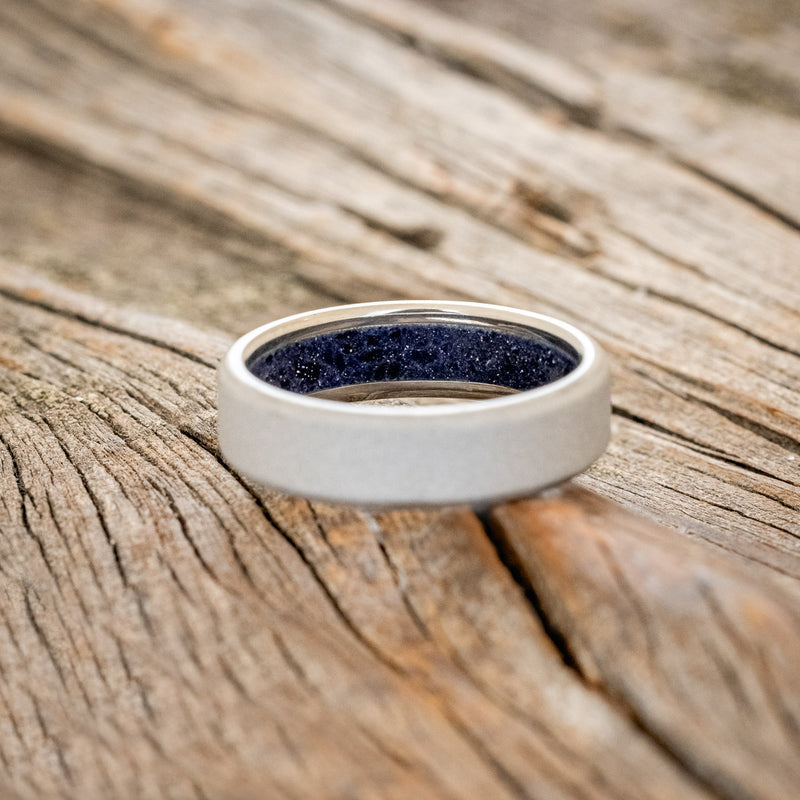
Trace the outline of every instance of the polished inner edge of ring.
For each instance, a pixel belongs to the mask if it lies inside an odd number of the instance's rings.
[[[516,323],[433,311],[414,311],[330,322],[289,333],[266,342],[245,360],[251,374],[272,385],[296,393],[340,401],[419,405],[487,399],[533,389],[564,377],[578,366],[581,356],[572,345],[552,333]]]

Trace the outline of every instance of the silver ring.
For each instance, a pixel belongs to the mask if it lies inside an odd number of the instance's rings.
[[[327,501],[387,507],[468,503],[481,508],[504,499],[526,496],[581,472],[605,451],[610,429],[610,382],[607,358],[592,338],[566,322],[519,309],[475,303],[428,301],[362,303],[318,310],[271,322],[241,337],[228,352],[219,370],[219,437],[223,455],[234,468],[255,481],[289,493]]]

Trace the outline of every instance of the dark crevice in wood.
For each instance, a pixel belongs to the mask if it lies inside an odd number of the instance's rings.
[[[725,504],[716,502],[706,497],[698,497],[690,493],[680,490],[674,486],[662,487],[667,488],[671,491],[697,502],[701,502],[732,514],[752,522],[753,521],[759,522],[772,528],[788,535],[794,539],[800,539],[800,531],[792,531],[791,529],[785,528],[759,518],[755,518]]]
[[[68,319],[72,319],[109,332],[125,336],[155,347],[159,349],[168,351],[209,368],[215,369],[217,365],[206,360],[193,353],[177,348],[162,340],[158,340],[129,328],[123,328],[83,314],[63,308],[41,300],[37,300],[15,292],[0,286],[0,295],[12,301],[38,308],[57,314]]]
[[[714,320],[743,334],[766,346],[789,355],[800,358],[800,352],[762,336],[747,328],[727,318],[714,313],[707,308],[688,301],[674,294],[666,293],[650,287],[644,287],[647,295],[700,314],[706,318]],[[642,287],[638,284],[623,279],[604,271],[599,273],[606,279],[637,293]]]
[[[31,696],[31,700],[33,705],[35,715],[40,728],[46,740],[52,744],[61,771],[68,782],[73,784],[73,775],[68,763],[61,743],[50,731],[47,725],[39,703],[35,697]]]
[[[308,767],[300,752],[292,740],[282,723],[275,721],[275,729],[283,746],[290,755],[292,759],[303,771],[307,771]]]
[[[40,643],[46,652],[63,688],[68,692],[68,688],[62,667],[56,656],[54,649],[37,618],[31,602],[31,594],[36,591],[27,586],[24,589],[24,605],[26,616]]]
[[[721,283],[712,275],[703,270],[700,266],[680,258],[658,247],[652,243],[619,226],[611,220],[608,225],[617,233],[629,241],[641,247],[649,253],[670,264],[682,268],[706,281],[713,283],[729,292],[745,296],[737,290],[737,286],[731,282]],[[783,303],[780,298],[770,295],[763,295],[769,302],[779,306],[784,310],[797,315],[799,311],[795,306]],[[628,282],[611,275],[603,270],[598,270],[604,277],[631,288],[638,289],[639,285]],[[764,343],[782,350],[783,346],[767,340]],[[735,324],[723,318],[722,321],[733,326]],[[754,335],[751,330],[743,329],[749,335]],[[647,292],[652,293],[648,287]]]
[[[701,643],[709,659],[715,666],[724,684],[744,715],[751,715],[757,713],[750,700],[739,676],[736,671],[736,666],[721,653],[716,643],[710,638],[704,638]]]
[[[707,308],[697,305],[675,295],[660,292],[652,289],[648,289],[648,294],[668,302],[698,313],[705,317],[712,319],[741,333],[771,348],[795,357],[800,358],[800,352],[766,338],[739,324],[712,312]],[[793,387],[787,386],[791,391]]]
[[[125,587],[132,590],[137,597],[137,601],[141,600],[139,594],[131,584],[121,556],[118,544],[109,528],[101,507],[100,501],[86,476],[81,470],[61,440],[52,424],[45,417],[41,417],[41,421],[49,428],[54,440],[79,479],[95,511],[95,516],[113,555],[117,571]]]
[[[485,66],[448,53],[434,42],[425,40],[387,25],[353,9],[345,8],[336,3],[330,3],[325,0],[310,0],[332,9],[343,18],[353,20],[367,28],[373,30],[458,73],[505,92],[533,108],[540,108],[554,105],[563,111],[570,120],[582,126],[593,129],[598,127],[601,116],[601,109],[595,106],[572,103],[539,83],[534,83],[528,76],[524,78],[514,75],[512,71],[497,62]]]
[[[191,604],[194,600],[183,582],[178,575],[174,568],[163,556],[160,552],[157,555],[158,563],[169,573],[172,580],[180,592]]]
[[[75,658],[75,654],[79,653],[79,649],[71,630],[61,611],[58,604],[54,602],[53,610],[70,645],[65,655],[69,660],[68,668],[72,674],[81,696],[86,706],[87,711],[93,715],[96,711],[95,705],[91,700],[87,691],[84,678],[80,677],[81,673],[79,669],[76,669]]]
[[[486,746],[456,715],[452,709],[444,705],[443,714],[452,727],[482,763],[486,764],[502,785],[506,787],[514,797],[523,800],[536,800],[526,789],[525,786],[506,769],[503,764],[496,759]]]
[[[194,781],[190,781],[190,785],[193,791],[195,792],[197,800],[209,800],[208,796],[198,784]]]
[[[4,720],[10,722],[15,738],[24,749],[26,753],[27,758],[32,760],[33,756],[26,737],[24,736],[20,727],[19,721],[13,712],[8,702],[6,702],[4,712],[5,710]]]
[[[146,688],[142,682],[134,675],[120,639],[116,634],[111,633],[111,637],[115,644],[120,661],[127,679],[132,685],[136,687],[144,710],[147,716],[152,721],[156,720],[155,713],[149,698]],[[104,683],[106,678],[103,676]]]
[[[42,539],[35,533],[33,528],[29,521],[26,503],[29,497],[28,492],[22,479],[18,463],[15,455],[10,446],[0,432],[0,442],[8,453],[11,461],[13,476],[16,482],[20,500],[20,511],[22,523],[26,534],[34,540],[44,563],[49,573],[54,576],[60,589],[60,584],[55,576],[58,574],[58,570],[54,570],[46,552]]]
[[[218,660],[221,672],[225,678],[238,694],[251,703],[257,703],[256,699],[252,696],[239,678],[238,678],[228,662],[224,657],[220,656]]]
[[[170,492],[162,487],[148,476],[145,479],[157,496],[164,497],[173,516],[177,521],[183,537],[190,547],[194,555],[204,572],[216,583],[221,586],[223,585],[220,581],[218,576],[214,570],[202,554],[196,542],[190,532],[188,524],[184,516],[178,508],[174,498]]]
[[[308,556],[300,545],[295,541],[290,532],[278,524],[274,517],[258,495],[247,488],[246,483],[233,472],[232,473],[240,483],[251,495],[274,530],[284,538],[301,560],[328,601],[339,619],[359,643],[381,663],[395,674],[404,674],[405,670],[385,654],[369,640],[352,620],[340,604],[338,599],[320,574],[312,560]]]
[[[424,639],[431,640],[432,638],[427,626],[420,616],[403,587],[398,569],[394,563],[384,542],[379,537],[377,540],[378,547],[388,567],[394,583],[403,604],[410,618],[417,629]]]
[[[527,207],[536,212],[550,217],[566,224],[572,224],[576,216],[575,212],[564,203],[549,196],[545,192],[533,188],[522,179],[515,181],[511,194],[518,197]]]
[[[800,457],[800,442],[756,421],[706,400],[694,396],[690,396],[693,401],[705,406],[721,415],[736,425]]]
[[[525,596],[530,607],[559,654],[564,664],[578,675],[583,683],[587,682],[565,636],[552,622],[546,614],[539,597],[522,564],[499,526],[489,512],[478,514],[480,521],[487,537],[493,546],[499,558]]]
[[[433,638],[425,622],[419,614],[406,590],[401,572],[397,565],[392,558],[385,541],[384,530],[373,515],[362,511],[362,518],[374,535],[376,543],[392,577],[393,582],[408,615],[422,637],[426,640],[432,640]]]
[[[717,175],[697,164],[681,157],[673,156],[673,161],[681,167],[734,196],[767,215],[776,221],[788,227],[795,232],[800,232],[800,220],[792,218],[754,194]]]
[[[612,404],[612,413],[617,416],[636,423],[665,436],[679,441],[694,451],[709,456],[716,457],[720,457],[724,456],[723,452],[711,446],[700,445],[696,441],[660,424],[629,411],[616,404]],[[748,470],[753,468],[746,467]]]
[[[800,511],[800,505],[789,503],[778,497],[773,494],[748,486],[746,488],[749,493],[765,498],[790,511],[795,512]],[[708,474],[693,466],[687,464],[686,469],[699,475],[706,476]],[[793,486],[796,484],[788,484]]]
[[[415,771],[417,766],[413,761],[398,753],[387,745],[377,736],[363,724],[356,723],[355,728],[388,760],[399,766],[402,770]]]
[[[369,228],[388,234],[399,241],[421,250],[433,250],[441,243],[445,235],[443,230],[433,227],[423,226],[403,227],[397,226],[348,206],[338,205],[342,211],[359,219]]]
[[[732,411],[688,392],[681,392],[659,380],[653,375],[640,369],[632,368],[632,372],[641,378],[657,386],[661,389],[679,398],[704,406],[728,419],[732,423],[792,453],[800,454],[800,441],[741,414]],[[697,388],[707,394],[713,394],[717,393],[717,387],[697,380],[688,375],[670,369],[661,365],[653,364],[656,368],[679,380]],[[747,466],[750,471],[757,471],[757,467]],[[792,481],[785,481],[793,485]]]
[[[289,669],[296,677],[301,684],[313,691],[317,691],[316,690],[299,662],[291,652],[283,637],[276,631],[272,629],[271,633],[273,641],[283,660]]]
[[[627,699],[614,693],[614,698],[628,709],[633,726],[638,730],[677,766],[689,776],[715,800],[755,800],[752,795],[715,768],[697,762],[692,753],[687,753],[663,736],[637,712]]]
[[[615,415],[645,427],[653,431],[680,442],[689,449],[695,452],[750,473],[793,486],[793,484],[773,474],[747,463],[731,457],[723,451],[709,445],[701,445],[694,440],[681,434],[614,404],[612,410]]]
[[[57,20],[60,24],[141,71],[146,76],[155,75],[165,83],[186,93],[212,108],[232,110],[242,114],[268,119],[333,146],[343,154],[402,186],[429,197],[451,208],[471,214],[478,220],[527,245],[530,241],[514,227],[506,225],[455,197],[446,195],[414,182],[401,173],[387,167],[385,163],[321,128],[292,116],[285,111],[252,106],[211,91],[177,74],[143,61],[134,54],[108,43],[94,31],[87,31],[37,4],[40,9]],[[116,180],[120,185],[144,198],[179,211],[190,220],[223,225],[247,240],[266,238],[261,231],[244,225],[200,201],[190,204],[175,197],[156,186],[136,179],[131,175],[86,159],[82,154],[47,140],[41,140],[24,130],[15,130],[0,121],[0,136],[41,156],[74,165],[80,164],[96,170]],[[344,206],[336,206],[343,212],[352,214],[368,225],[388,233],[397,239],[420,249],[435,247],[444,236],[444,231],[430,228],[398,228]],[[542,230],[551,240],[564,246],[568,256],[582,258],[591,254],[562,241],[547,230]],[[258,176],[271,185],[300,199],[313,200],[285,187],[262,173]],[[164,140],[188,150],[186,141]],[[191,149],[194,155],[213,160],[207,153]],[[560,220],[563,212],[551,216]],[[226,162],[216,159],[217,163],[229,166]]]
[[[59,522],[49,490],[45,490],[44,494],[50,519],[66,551],[69,555],[70,561],[74,566],[75,562],[70,546],[69,538]],[[88,611],[73,579],[70,576],[70,582],[73,588],[77,602],[85,618],[90,619]],[[81,547],[87,559],[95,584],[99,587],[99,579],[94,564],[90,561],[82,543]],[[52,573],[60,595],[62,594],[61,581],[57,573]],[[40,537],[34,535],[32,530],[28,529],[28,533],[40,541]],[[52,568],[49,561],[45,558],[48,569]],[[51,471],[51,477],[54,481],[54,485],[58,485],[55,481]],[[42,546],[40,542],[40,551]]]
[[[657,665],[658,661],[657,653],[658,649],[655,633],[650,623],[650,617],[641,602],[636,588],[626,576],[622,567],[607,542],[603,540],[598,540],[597,545],[598,550],[621,590],[621,594],[633,610],[635,616],[638,620],[645,639],[647,654],[651,665]]]
[[[12,472],[20,497],[20,512],[23,525],[26,531],[32,535],[32,528],[29,521],[25,503],[28,493],[22,478],[18,462],[12,449],[0,432],[0,444],[2,444],[9,455],[11,462]]]
[[[72,370],[81,371],[78,366],[67,359],[50,350],[46,350],[31,337],[21,332],[19,334],[19,339],[27,344],[33,349],[49,357]]]
[[[342,560],[337,550],[332,544],[329,538],[328,533],[322,524],[312,502],[306,500],[305,504],[308,509],[317,531],[334,559],[339,565],[342,565]]]
[[[501,561],[524,593],[534,614],[561,655],[565,665],[570,668],[586,688],[599,694],[621,714],[683,774],[717,800],[753,800],[738,792],[729,794],[724,775],[716,782],[716,773],[695,764],[690,754],[685,754],[675,747],[642,718],[630,699],[617,691],[601,675],[599,680],[589,680],[570,646],[568,634],[562,631],[546,610],[537,592],[535,578],[523,564],[499,522],[491,514],[480,516],[488,539],[493,545]],[[655,649],[648,639],[648,650]]]
[[[686,270],[700,277],[705,280],[714,281],[713,277],[709,275],[700,267],[693,263],[677,257],[657,247],[653,244],[622,227],[612,219],[609,222],[609,227],[616,233],[644,249],[649,253],[656,256],[660,259]],[[730,287],[726,286],[726,288],[735,290],[735,287]],[[628,282],[624,285],[630,285]],[[607,275],[603,272],[604,277]]]

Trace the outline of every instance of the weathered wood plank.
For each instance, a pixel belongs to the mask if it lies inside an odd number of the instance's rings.
[[[800,687],[797,681],[797,665],[800,661],[800,618],[795,597],[782,595],[767,579],[710,557],[710,551],[623,512],[585,491],[572,490],[559,497],[507,505],[493,512],[504,546],[532,586],[548,620],[589,682],[609,689],[641,724],[725,796],[744,798],[794,796],[800,783],[797,749],[800,741]]]
[[[512,38],[399,2],[244,2],[224,16],[213,2],[34,2],[0,8],[0,129],[3,137],[0,248],[59,279],[119,301],[237,333],[278,314],[335,301],[443,294],[529,306],[573,319],[596,334],[615,356],[615,432],[609,453],[580,482],[667,519],[673,531],[633,522],[587,496],[497,510],[505,544],[522,565],[516,576],[542,607],[530,606],[469,511],[367,515],[264,493],[239,481],[215,457],[212,369],[228,340],[67,292],[0,261],[3,390],[0,455],[4,601],[1,760],[20,796],[247,796],[308,796],[787,797],[797,783],[797,577],[800,573],[798,182],[792,80],[762,108],[701,89],[695,72],[670,69],[670,51],[701,55],[671,22],[676,3],[657,8],[625,0],[605,23],[632,34],[617,47],[603,26],[565,24],[550,4],[492,3],[480,13],[514,17]],[[776,29],[730,58],[753,58],[765,86],[773,67],[792,77],[793,33]],[[724,12],[678,5],[706,40]],[[631,41],[643,32],[666,43],[655,54]],[[729,31],[703,56],[721,62]],[[531,47],[530,15],[545,21]],[[690,536],[708,539],[716,550],[685,543]]]
[[[524,0],[502,0],[489,4],[467,0],[434,0],[427,4],[472,23],[485,31],[501,31],[535,49],[540,49],[601,75],[606,68],[626,65],[641,72],[678,78],[687,85],[702,86],[733,100],[796,116],[800,107],[800,39],[796,0],[771,0],[767,2],[717,2],[700,4],[685,0],[669,0],[655,5],[647,0],[618,0],[612,6],[602,0],[547,0],[532,5]]]
[[[0,654],[6,725],[0,728],[0,750],[7,772],[22,796],[253,797],[273,796],[444,797],[709,797],[705,785],[568,667],[472,513],[464,509],[380,515],[309,504],[249,487],[219,461],[214,436],[214,369],[209,364],[221,343],[163,320],[163,344],[155,338],[157,320],[103,307],[9,268],[0,273],[3,362],[0,366],[0,521],[4,583]]]
[[[798,547],[798,354],[800,238],[793,228],[647,147],[571,126],[329,8],[306,2],[268,2],[242,6],[239,14],[221,20],[214,4],[146,3],[100,7],[88,2],[64,6],[42,2],[4,5],[2,123],[7,137],[67,162],[77,160],[111,175],[122,193],[131,189],[207,221],[238,247],[251,240],[298,264],[298,273],[320,293],[355,300],[394,296],[454,296],[511,303],[566,316],[587,327],[611,350],[617,361],[615,404],[623,418],[609,456],[587,477],[594,489],[630,501],[738,553],[794,576],[800,574]],[[230,277],[233,298],[270,284],[257,260]],[[241,331],[240,303],[221,300],[213,322],[233,332]],[[175,292],[172,309],[188,316],[190,300],[181,309]],[[74,261],[78,242],[62,246]],[[189,260],[175,270],[191,279]],[[160,293],[155,280],[142,298]]]
[[[0,143],[0,185],[6,188],[0,200],[0,254],[36,267],[70,287],[100,296],[116,304],[148,309],[160,314],[187,320],[205,328],[229,329],[233,319],[248,330],[269,318],[310,308],[336,304],[342,299],[306,276],[302,259],[252,231],[237,230],[227,221],[216,221],[207,213],[199,219],[187,211],[157,202],[145,192],[136,194],[126,185],[85,164],[58,163],[49,157]],[[169,264],[169,280],[165,280],[165,264]],[[137,280],[130,280],[133,269]]]
[[[454,15],[446,15],[407,0],[329,0],[380,29],[406,37],[413,46],[473,74],[535,106],[563,109],[573,120],[612,133],[626,133],[655,142],[683,164],[751,200],[795,228],[800,226],[796,200],[800,187],[800,144],[800,32],[796,3],[743,9],[735,3],[705,4],[678,2],[656,5],[629,0],[610,8],[604,3],[542,3],[535,6],[514,0],[490,4],[434,2]],[[691,19],[691,25],[675,25],[676,20]],[[490,29],[505,28],[511,36]]]

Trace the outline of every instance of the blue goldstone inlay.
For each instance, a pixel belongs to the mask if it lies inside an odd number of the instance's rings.
[[[520,390],[527,390],[552,382],[570,372],[579,364],[579,355],[570,344],[551,334],[521,327],[509,329],[452,323],[389,323],[331,331],[294,340],[269,342],[249,357],[247,367],[255,376],[275,386],[297,393],[307,394],[349,385],[385,381],[456,381],[485,383]]]

